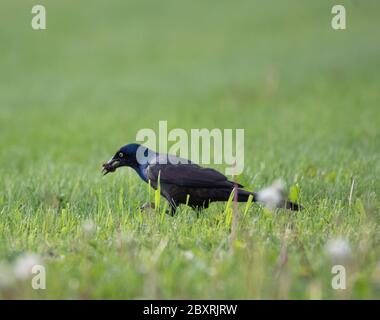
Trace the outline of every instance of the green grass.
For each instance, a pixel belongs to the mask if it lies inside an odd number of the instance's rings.
[[[245,299],[278,298],[308,299],[313,298],[380,298],[379,177],[380,173],[380,86],[379,5],[377,1],[343,1],[347,11],[347,31],[333,31],[330,26],[332,1],[138,1],[39,1],[47,7],[47,31],[33,31],[30,26],[32,1],[3,0],[0,5],[0,40],[0,265],[11,265],[24,252],[36,253],[41,257],[47,273],[46,290],[32,290],[29,280],[19,280],[10,286],[0,286],[0,298],[241,298]],[[245,204],[239,205],[238,227],[231,232],[231,211],[222,204],[214,204],[200,215],[183,206],[175,217],[152,212],[140,212],[136,209],[154,195],[135,173],[126,169],[102,178],[99,167],[123,144],[134,141],[137,130],[144,128],[158,129],[158,120],[167,120],[170,128],[245,128],[245,170],[238,180],[252,190],[258,190],[281,176],[291,186],[299,186],[299,200],[306,209],[300,213],[271,212],[253,204],[245,214]],[[326,241],[341,236],[349,242],[353,256],[344,263],[347,270],[347,289],[339,291],[331,289],[331,268],[334,263],[325,253]],[[90,220],[97,226],[92,232],[86,232],[84,226]],[[348,200],[353,178],[355,182],[351,204]]]

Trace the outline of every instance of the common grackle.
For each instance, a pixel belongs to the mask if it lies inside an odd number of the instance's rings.
[[[228,180],[226,176],[215,170],[210,168],[203,168],[189,160],[170,155],[162,154],[157,153],[139,144],[128,144],[119,149],[113,157],[107,162],[103,164],[103,171],[104,175],[115,171],[117,168],[125,166],[133,168],[144,182],[150,181],[151,186],[156,190],[159,183],[161,195],[167,199],[170,205],[171,213],[174,214],[179,204],[187,204],[193,208],[198,209],[207,208],[211,202],[222,201],[228,201],[231,193],[234,189],[237,193],[235,199],[239,202],[247,202],[251,194],[254,202],[261,202],[259,194],[245,190],[242,185]],[[299,210],[302,208],[298,204],[282,199],[275,206],[292,210]]]

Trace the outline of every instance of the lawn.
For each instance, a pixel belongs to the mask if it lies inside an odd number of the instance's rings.
[[[75,298],[84,299],[188,298],[213,299],[352,299],[380,299],[380,54],[379,37],[380,21],[378,1],[339,1],[347,10],[347,29],[338,31],[331,29],[331,1],[244,1],[211,0],[179,1],[126,0],[40,1],[47,9],[47,30],[35,31],[31,27],[33,1],[2,0],[0,6],[0,155],[0,298],[21,299]],[[259,190],[281,177],[304,208],[301,212],[271,211],[253,203],[246,212],[244,203],[235,212],[224,203],[213,204],[199,215],[189,208],[181,207],[176,216],[165,215],[162,210],[141,212],[137,207],[155,196],[131,169],[122,169],[105,177],[101,176],[101,165],[122,145],[135,141],[136,133],[141,128],[158,129],[158,120],[167,120],[169,128],[183,128],[189,132],[192,128],[243,128],[245,132],[245,169],[237,180],[251,190]],[[25,257],[39,261],[46,269],[46,290],[33,290],[30,277],[19,277],[14,270]],[[332,267],[338,264],[346,267],[346,290],[332,289]],[[331,241],[344,243],[343,252],[331,253]],[[224,165],[210,165],[223,171]]]

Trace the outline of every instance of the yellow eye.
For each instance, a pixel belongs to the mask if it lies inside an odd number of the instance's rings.
[[[121,151],[119,154],[119,158],[123,158],[124,156],[124,155]]]

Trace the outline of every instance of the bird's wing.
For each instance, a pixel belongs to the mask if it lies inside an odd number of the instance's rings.
[[[195,164],[150,164],[147,169],[147,178],[153,182],[158,182],[158,176],[160,180],[160,183],[171,184],[184,187],[192,187],[215,188],[223,188],[227,187],[231,188],[234,187],[234,183],[228,180],[226,176],[215,170],[210,168],[203,168]],[[235,184],[239,187],[243,187],[241,184]]]

